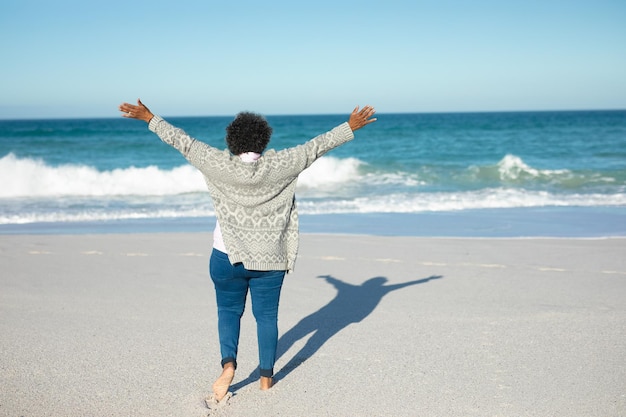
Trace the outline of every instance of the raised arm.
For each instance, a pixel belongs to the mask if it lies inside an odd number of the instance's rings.
[[[370,106],[366,106],[360,111],[358,105],[350,115],[348,120],[328,132],[319,135],[303,144],[294,147],[281,150],[277,153],[277,157],[284,159],[281,173],[286,177],[298,176],[302,171],[309,167],[313,162],[331,150],[353,139],[355,131],[377,120],[371,117],[375,114],[374,108]]]
[[[189,159],[188,155],[193,144],[197,142],[194,138],[190,137],[185,131],[170,124],[157,115],[154,115],[138,98],[136,106],[128,103],[124,103],[119,106],[119,110],[123,112],[122,117],[145,121],[152,132],[156,133],[163,142],[175,148],[181,152],[185,158]],[[189,161],[195,166],[194,161]],[[209,145],[201,144],[207,147]]]
[[[119,111],[123,112],[122,117],[136,119],[145,121],[147,124],[154,117],[153,113],[138,99],[137,101],[137,105],[133,105],[128,103],[124,103],[119,106]]]

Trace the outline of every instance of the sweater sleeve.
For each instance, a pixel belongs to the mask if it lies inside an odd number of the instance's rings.
[[[278,152],[278,156],[289,161],[289,165],[291,172],[286,173],[287,175],[296,176],[312,164],[316,160],[331,150],[353,139],[354,135],[347,122],[345,122],[331,130],[312,139],[301,145]]]
[[[153,132],[157,134],[162,141],[178,150],[193,166],[197,168],[206,176],[219,175],[220,166],[213,164],[207,164],[207,161],[218,158],[223,155],[228,155],[228,151],[222,151],[203,142],[195,139],[190,136],[183,130],[172,125],[158,116],[154,116],[151,120],[148,127]]]
[[[157,134],[162,141],[178,150],[183,156],[187,157],[191,148],[191,147],[196,140],[192,138],[185,132],[181,129],[175,127],[163,119],[159,116],[155,115],[150,121],[148,126],[149,130]]]

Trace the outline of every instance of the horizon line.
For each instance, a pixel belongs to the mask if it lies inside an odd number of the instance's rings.
[[[409,111],[387,112],[377,112],[376,115],[400,115],[423,114],[486,114],[491,113],[495,114],[502,113],[555,113],[578,112],[615,112],[626,111],[626,108],[589,108],[567,109],[556,109],[514,110],[465,110],[453,111]],[[84,116],[70,117],[66,116],[36,117],[29,116],[6,118],[0,115],[0,121],[34,121],[57,120],[108,120],[120,118],[122,116]],[[351,113],[259,113],[264,116],[269,117],[296,117],[319,116],[338,116],[350,114]],[[232,117],[238,113],[230,114],[194,115],[159,115],[164,118],[213,118]]]

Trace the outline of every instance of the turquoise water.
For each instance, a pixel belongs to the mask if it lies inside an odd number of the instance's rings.
[[[626,236],[626,111],[584,111],[438,114],[379,114],[377,122],[357,132],[355,140],[327,154],[300,176],[297,194],[303,232],[394,234],[446,236]],[[190,167],[178,152],[164,144],[140,121],[121,119],[37,120],[0,121],[0,177],[4,179],[0,192],[0,233],[70,233],[131,231],[212,230],[214,210],[200,174]],[[269,147],[278,149],[296,145],[345,121],[346,115],[318,116],[267,116],[275,132]],[[217,147],[224,148],[224,130],[231,117],[167,118],[197,138]]]

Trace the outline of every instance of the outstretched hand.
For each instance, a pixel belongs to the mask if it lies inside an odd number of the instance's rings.
[[[149,123],[153,116],[149,109],[138,99],[137,101],[137,105],[133,105],[128,103],[124,103],[119,106],[119,111],[123,112],[122,117],[135,119],[142,120]]]
[[[348,123],[352,131],[355,131],[367,125],[376,121],[378,119],[372,117],[375,113],[375,109],[371,106],[367,105],[360,110],[358,105],[351,114]]]

